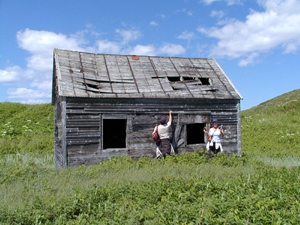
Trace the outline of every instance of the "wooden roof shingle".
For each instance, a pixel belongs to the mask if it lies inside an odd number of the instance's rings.
[[[98,54],[56,49],[54,49],[54,64],[53,81],[56,81],[58,96],[71,97],[115,98],[190,98],[213,99],[243,99],[214,58],[191,58],[148,56],[119,55],[107,54]],[[53,93],[55,88],[53,87]]]

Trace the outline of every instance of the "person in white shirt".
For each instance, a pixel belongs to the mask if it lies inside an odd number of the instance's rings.
[[[158,158],[161,156],[166,157],[167,153],[169,155],[171,154],[171,150],[174,151],[172,148],[169,135],[169,128],[171,127],[172,121],[172,111],[169,111],[169,119],[167,123],[166,122],[166,117],[162,117],[159,122],[160,122],[160,125],[156,126],[158,127],[158,133],[160,137],[160,141],[157,145],[158,150],[157,157]],[[155,128],[154,131],[156,128],[155,126]]]
[[[208,132],[205,127],[204,129],[204,133],[206,133],[208,142],[206,146],[207,150],[210,151],[214,152],[216,154],[219,152],[223,152],[223,149],[221,143],[221,138],[225,137],[224,136],[224,131],[222,126],[218,127],[218,123],[217,119],[213,119],[213,127],[209,129],[209,131]]]

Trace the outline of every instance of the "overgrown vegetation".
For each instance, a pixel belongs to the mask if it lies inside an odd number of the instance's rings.
[[[0,132],[0,224],[298,224],[300,220],[300,209],[299,198],[300,186],[299,123],[297,119],[300,115],[300,90],[296,90],[242,112],[243,157],[234,155],[228,156],[220,154],[210,160],[202,149],[194,153],[171,156],[164,160],[153,160],[145,157],[135,161],[126,157],[113,158],[94,166],[83,166],[58,170],[54,168],[53,155],[53,110],[51,104],[35,105],[27,105],[12,103],[0,103],[1,123]]]
[[[18,103],[0,103],[0,154],[2,155],[6,154],[25,153],[48,153],[52,152],[54,143],[53,136],[53,108],[51,104],[29,105],[22,104]]]
[[[298,89],[275,98],[250,109],[242,112],[242,136],[243,152],[255,155],[256,156],[273,156],[277,157],[286,156],[300,156],[300,125],[299,121],[300,115],[300,89]]]

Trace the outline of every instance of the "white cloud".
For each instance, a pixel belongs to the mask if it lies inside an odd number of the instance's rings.
[[[17,34],[17,40],[20,47],[25,50],[29,52],[31,56],[27,58],[27,68],[31,69],[37,72],[42,72],[48,71],[52,69],[53,53],[54,48],[70,49],[75,50],[82,51],[85,49],[81,45],[87,42],[81,37],[83,36],[76,35],[73,37],[68,37],[65,35],[47,31],[39,31],[26,29],[23,31],[19,31]]]
[[[0,70],[0,84],[7,84],[15,82],[19,80],[20,76],[21,68],[17,66],[13,66],[11,67],[7,67],[6,70]]]
[[[213,3],[214,2],[219,1],[221,0],[202,0],[202,1],[204,4],[209,5]]]
[[[218,39],[217,44],[212,48],[211,53],[214,57],[221,56],[219,57],[225,56],[233,58],[243,58],[239,65],[246,65],[252,63],[255,59],[260,54],[273,50],[275,48],[281,47],[286,54],[298,50],[300,45],[300,13],[300,1],[294,0],[268,0],[259,2],[265,8],[264,12],[251,11],[244,21],[233,20],[229,22],[221,28],[215,27],[207,29],[202,27],[198,27],[198,31],[210,37]]]
[[[239,63],[237,64],[242,67],[242,66],[246,66],[253,63],[255,58],[259,55],[258,53],[254,52],[252,53],[251,53],[248,55],[243,59],[241,59]]]
[[[52,85],[53,53],[54,48],[57,48],[70,50],[109,54],[125,54],[148,55],[155,55],[159,54],[176,55],[184,53],[185,49],[180,45],[172,44],[168,43],[161,46],[155,47],[152,45],[143,45],[139,44],[131,45],[130,42],[135,41],[142,35],[139,30],[126,30],[116,29],[116,33],[121,37],[120,41],[100,39],[98,33],[94,32],[89,29],[77,32],[68,36],[63,34],[59,34],[48,31],[41,31],[26,29],[17,33],[17,40],[20,48],[21,48],[29,52],[29,56],[26,60],[27,64],[25,69],[22,69],[17,66],[8,67],[3,70],[0,70],[0,83],[5,84],[10,84],[13,88],[8,89],[7,94],[7,98],[12,99],[12,101],[18,100],[19,102],[30,103],[50,102],[51,98]],[[92,35],[94,42],[88,47],[89,42],[87,40],[88,35]]]
[[[48,93],[51,93],[52,89],[52,80],[39,80],[38,82],[38,80],[34,82],[29,86],[37,88],[37,90],[42,90]]]
[[[177,38],[182,39],[190,40],[194,38],[195,36],[193,32],[189,32],[185,31],[181,33]]]
[[[191,16],[194,14],[190,11],[187,11],[187,13],[190,17]]]
[[[25,69],[22,69],[17,66],[8,67],[0,71],[0,83],[8,83],[14,86],[20,86],[22,87],[8,89],[7,93],[9,99],[23,99],[22,102],[41,102],[50,101],[51,96],[52,82],[53,50],[56,48],[69,49],[81,51],[86,50],[82,46],[88,42],[84,38],[84,33],[79,32],[69,37],[63,34],[58,34],[48,31],[41,31],[26,29],[21,31],[17,32],[17,39],[19,47],[29,52],[30,56],[26,60],[27,64]]]
[[[136,55],[156,55],[156,50],[154,46],[152,45],[136,45],[129,53],[129,54]]]
[[[234,5],[238,5],[242,4],[242,1],[240,0],[227,0],[227,5],[229,6]]]
[[[161,54],[164,55],[171,55],[169,56],[179,55],[185,53],[185,48],[184,48],[180,45],[168,43],[166,43],[159,47],[157,48],[152,45],[136,45],[133,49],[124,51],[124,54],[143,55],[152,55],[152,56]]]
[[[219,10],[220,11],[215,10],[211,11],[210,17],[211,16],[212,17],[216,17],[220,19],[224,17],[225,13],[223,12],[225,11]]]
[[[284,49],[284,53],[288,53],[286,54],[290,53],[295,52],[298,50],[300,43],[300,42],[296,42],[292,43],[288,43],[281,45],[283,46],[285,50]]]
[[[180,45],[174,44],[166,43],[161,47],[159,48],[159,52],[162,54],[166,54],[171,56],[178,55],[185,53],[185,49]]]
[[[97,52],[102,53],[110,54],[114,54],[119,53],[121,48],[120,44],[116,42],[112,42],[107,40],[100,40],[96,41]]]
[[[180,10],[177,10],[177,12],[181,12],[185,13],[189,16],[192,16],[193,14],[193,13],[185,8],[184,8]]]
[[[12,88],[14,89],[9,89],[8,92],[9,98],[26,99],[38,99],[45,98],[49,99],[49,94],[47,91],[31,89],[27,88]]]
[[[122,39],[123,37],[122,43],[125,44],[126,44],[131,41],[138,39],[141,35],[141,33],[137,30],[123,30],[117,29],[116,32],[121,35]]]
[[[239,4],[241,4],[241,0],[222,0],[225,1],[226,2],[228,6]],[[209,5],[213,3],[214,2],[220,2],[221,0],[202,0],[202,1],[205,5]]]
[[[77,39],[68,37],[65,35],[61,34],[57,34],[53,32],[45,31],[39,31],[27,29],[23,30],[25,31],[19,31],[17,34],[17,40],[20,47],[25,50],[33,54],[37,54],[42,55],[49,54],[49,50],[53,51],[54,48],[70,49],[77,50],[81,50],[84,49],[79,46],[87,41],[83,40],[85,39],[80,39],[77,35]]]
[[[150,23],[151,26],[158,26],[160,24],[156,23],[158,22],[152,21]]]
[[[53,66],[52,63],[53,62],[52,55],[48,54],[42,55],[36,54],[38,55],[33,55],[27,59],[27,67],[33,69],[37,71],[49,71],[52,67]],[[54,49],[52,49],[51,54],[53,50]]]

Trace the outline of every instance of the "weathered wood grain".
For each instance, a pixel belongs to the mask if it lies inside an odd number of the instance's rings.
[[[135,57],[123,55],[108,55],[77,52],[56,49],[54,53],[53,86],[53,102],[55,114],[55,165],[58,167],[73,166],[82,164],[91,165],[115,156],[125,155],[136,159],[142,156],[155,157],[155,144],[150,135],[161,116],[168,116],[169,109],[173,111],[173,123],[169,135],[178,153],[192,152],[199,148],[205,148],[205,143],[187,144],[187,125],[197,123],[209,127],[211,119],[216,117],[223,126],[225,131],[225,136],[223,140],[223,146],[226,153],[241,153],[240,104],[241,97],[224,72],[214,59],[198,58],[180,58],[149,56],[141,56]],[[118,148],[103,148],[105,136],[103,120],[115,120],[120,119],[126,121],[124,147]],[[198,135],[204,135],[201,128]],[[117,131],[119,127],[113,127]]]

